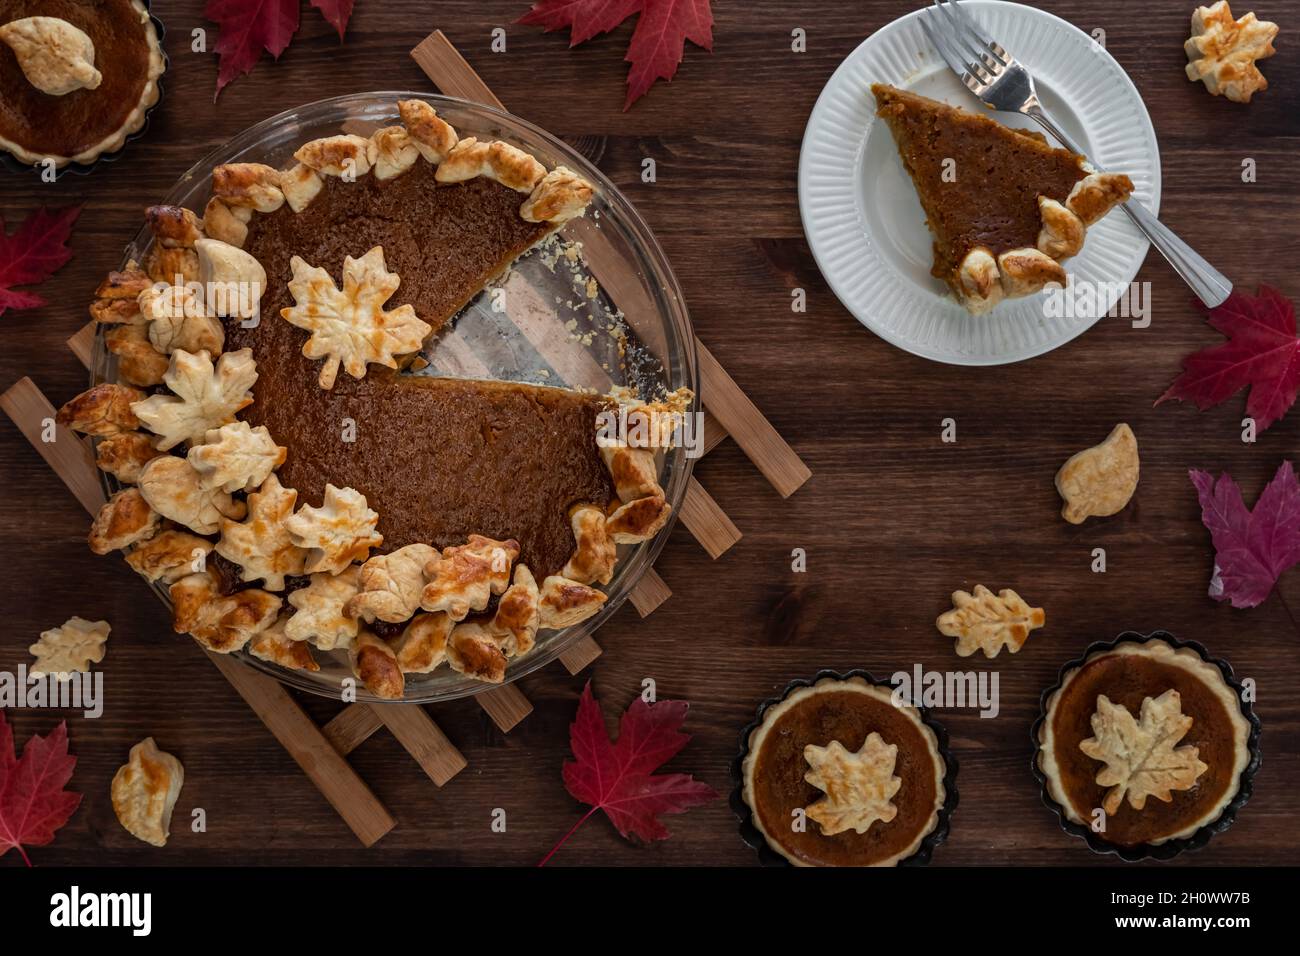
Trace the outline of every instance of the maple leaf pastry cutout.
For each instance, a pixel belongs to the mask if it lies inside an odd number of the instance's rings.
[[[1044,609],[1031,607],[1013,590],[1005,589],[995,595],[983,585],[977,585],[973,593],[957,590],[952,595],[953,609],[939,616],[936,623],[941,634],[956,638],[955,651],[960,657],[968,656],[981,649],[987,658],[996,657],[1005,646],[1011,653],[1019,652],[1031,631],[1045,625]]]
[[[156,447],[165,451],[183,442],[202,443],[208,431],[232,422],[238,412],[253,402],[251,388],[258,378],[251,348],[221,355],[214,365],[207,351],[192,353],[181,350],[174,351],[164,381],[173,395],[154,395],[129,406],[139,422],[158,436]]]
[[[1258,20],[1252,11],[1235,20],[1227,0],[1220,0],[1209,7],[1199,7],[1193,12],[1190,37],[1184,46],[1189,62],[1185,69],[1189,81],[1202,81],[1209,92],[1239,103],[1249,103],[1254,93],[1268,89],[1268,82],[1258,68],[1257,61],[1270,57],[1276,52],[1272,44],[1280,29],[1276,23]]]
[[[294,544],[308,550],[305,570],[309,573],[326,572],[339,575],[355,561],[365,561],[371,548],[379,548],[384,538],[375,531],[379,515],[369,508],[365,496],[350,488],[340,489],[327,482],[322,507],[306,505],[283,522]]]
[[[170,819],[184,780],[183,766],[175,756],[159,749],[151,736],[131,747],[128,762],[119,768],[112,781],[111,796],[114,811],[121,825],[134,837],[153,846],[164,846],[169,836]]]
[[[338,574],[318,573],[311,576],[309,585],[289,593],[288,600],[295,612],[285,624],[284,635],[291,640],[308,641],[320,650],[327,650],[349,647],[357,637],[360,629],[359,620],[344,613],[347,603],[359,593],[360,566],[352,566]]]
[[[1095,777],[1097,785],[1110,787],[1102,806],[1107,814],[1116,814],[1126,797],[1133,810],[1142,810],[1149,795],[1168,803],[1174,790],[1188,790],[1209,767],[1199,759],[1198,747],[1192,746],[1175,747],[1193,725],[1192,717],[1181,712],[1181,696],[1171,688],[1156,698],[1146,697],[1141,705],[1140,718],[1136,720],[1125,706],[1112,703],[1105,695],[1099,695],[1091,723],[1094,736],[1080,742],[1079,747],[1084,754],[1107,765]]]
[[[285,576],[303,575],[308,551],[294,544],[284,521],[292,514],[297,498],[296,490],[283,488],[276,475],[270,474],[258,491],[247,496],[248,517],[242,522],[224,519],[221,524],[221,537],[215,546],[218,553],[242,568],[241,580],[246,582],[262,579],[266,588],[272,591],[285,590]]]
[[[345,257],[343,268],[343,286],[340,290],[326,270],[309,264],[296,255],[291,261],[293,276],[288,286],[296,305],[282,310],[280,315],[290,323],[312,334],[301,351],[309,359],[325,359],[318,379],[320,387],[331,390],[341,365],[353,378],[363,378],[368,362],[396,369],[396,355],[417,351],[433,328],[418,317],[410,304],[386,312],[384,305],[400,285],[400,278],[386,268],[382,246],[376,246],[359,259]]]
[[[59,681],[70,679],[72,671],[86,672],[90,670],[90,664],[102,661],[105,655],[105,644],[111,630],[109,623],[103,620],[92,622],[74,615],[61,626],[42,632],[38,641],[28,649],[36,659],[34,666],[29,669],[29,674],[38,678],[52,673]]]
[[[247,422],[237,421],[206,432],[204,443],[190,448],[186,458],[199,474],[201,485],[206,488],[218,488],[229,493],[256,489],[265,482],[272,472],[284,462],[288,448],[276,445],[265,425],[252,428]]]
[[[824,835],[829,836],[851,829],[860,834],[865,833],[875,821],[889,823],[897,815],[897,808],[892,802],[903,781],[894,774],[898,745],[886,744],[878,733],[872,731],[857,752],[851,752],[835,739],[826,747],[809,744],[804,749],[804,757],[811,769],[805,774],[805,781],[823,791],[827,795],[804,809],[807,817],[818,823]]]
[[[220,529],[222,518],[240,519],[244,517],[247,505],[219,488],[204,488],[199,474],[188,461],[173,455],[164,455],[150,461],[141,472],[138,489],[145,502],[158,514],[203,535],[214,534]]]

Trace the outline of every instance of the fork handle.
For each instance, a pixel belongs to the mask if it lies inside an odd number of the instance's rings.
[[[1206,306],[1213,307],[1220,305],[1230,296],[1233,287],[1230,281],[1142,205],[1135,201],[1129,201],[1120,206],[1137,227],[1150,241],[1188,286]],[[1064,131],[1059,129],[1037,102],[1032,102],[1022,111],[1037,122],[1065,147],[1075,153],[1081,153],[1080,149]]]

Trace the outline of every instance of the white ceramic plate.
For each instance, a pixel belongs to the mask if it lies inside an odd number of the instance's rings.
[[[833,292],[861,323],[886,340],[924,358],[961,365],[1003,364],[1027,359],[1055,349],[1085,331],[1110,309],[1121,286],[1110,286],[1092,313],[1055,319],[1044,314],[1044,294],[1005,301],[984,317],[971,317],[951,296],[945,284],[931,276],[932,242],[923,211],[888,128],[876,119],[871,83],[883,82],[975,111],[986,109],[957,79],[928,41],[919,20],[920,9],[883,27],[857,47],[833,74],[814,107],[804,136],[799,169],[800,210],[810,247]],[[1135,198],[1155,212],[1160,208],[1160,158],[1154,130],[1140,95],[1120,66],[1092,37],[1063,20],[1032,7],[995,0],[962,0],[962,5],[991,36],[1032,71],[1045,107],[1098,168],[1127,173],[1135,183]],[[1150,244],[1118,209],[1090,228],[1083,252],[1064,264],[1077,281],[1127,284],[1135,277]],[[1038,129],[1031,119],[1000,112],[995,117],[1008,125]]]

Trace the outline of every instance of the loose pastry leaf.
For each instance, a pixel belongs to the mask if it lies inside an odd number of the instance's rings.
[[[65,790],[77,761],[69,754],[66,723],[62,722],[45,738],[34,734],[25,744],[21,757],[16,756],[12,731],[0,709],[0,858],[15,847],[27,865],[32,865],[24,847],[44,846],[52,842],[55,834],[69,819],[80,803],[81,794]]]
[[[51,211],[43,207],[29,215],[11,236],[6,234],[3,216],[0,216],[0,317],[8,309],[30,309],[45,305],[45,300],[35,293],[16,291],[13,286],[40,284],[68,261],[72,254],[66,243],[82,207],[74,206]]]
[[[1044,609],[1031,607],[1013,590],[1005,589],[995,595],[986,587],[978,584],[973,593],[958,590],[952,594],[953,609],[939,616],[935,624],[943,635],[956,638],[955,652],[964,658],[981,649],[988,658],[996,657],[1004,646],[1012,653],[1018,652],[1031,632],[1045,623]]]
[[[903,784],[901,778],[894,775],[898,747],[893,744],[886,744],[879,733],[871,732],[857,752],[850,752],[837,740],[833,740],[825,747],[809,744],[804,749],[804,757],[811,769],[805,773],[805,781],[823,791],[827,795],[805,809],[807,817],[818,823],[823,834],[829,836],[851,829],[860,834],[865,833],[875,821],[889,822],[897,815],[897,808],[891,801]]]
[[[89,672],[91,663],[99,663],[105,657],[105,644],[111,630],[109,623],[103,620],[92,622],[74,615],[61,626],[42,632],[38,641],[28,649],[37,660],[29,672],[34,676],[52,674],[59,680],[69,679],[72,671]]]
[[[1267,598],[1281,574],[1300,561],[1300,483],[1290,461],[1284,461],[1257,500],[1253,511],[1246,508],[1240,488],[1226,472],[1216,482],[1208,472],[1192,469],[1189,474],[1198,494],[1202,509],[1202,521],[1210,532],[1215,550],[1215,567],[1209,590],[1209,595],[1219,601],[1228,600],[1235,608],[1255,607]]]
[[[1142,810],[1149,795],[1169,803],[1172,790],[1188,790],[1209,767],[1198,759],[1198,748],[1194,746],[1175,747],[1193,725],[1192,717],[1181,713],[1181,697],[1171,688],[1157,698],[1147,697],[1142,702],[1139,721],[1124,706],[1112,703],[1104,694],[1097,697],[1097,708],[1090,720],[1094,736],[1080,742],[1079,747],[1084,754],[1107,765],[1095,777],[1097,785],[1113,787],[1105,796],[1103,807],[1108,814],[1116,814],[1126,797],[1134,810]]]
[[[1261,285],[1256,296],[1235,290],[1222,305],[1208,310],[1198,300],[1197,305],[1208,313],[1208,323],[1229,338],[1229,342],[1201,350],[1184,359],[1182,373],[1155,404],[1171,399],[1194,402],[1201,411],[1219,404],[1243,388],[1250,388],[1245,410],[1261,432],[1282,417],[1295,402],[1300,384],[1300,341],[1297,336],[1294,304],[1274,288]]]
[[[639,695],[622,716],[617,742],[610,743],[602,714],[588,682],[582,694],[576,718],[570,729],[570,743],[575,760],[564,764],[563,775],[569,794],[592,808],[541,862],[543,866],[576,829],[599,809],[603,811],[625,839],[660,840],[670,835],[658,817],[663,814],[679,813],[717,798],[717,793],[710,787],[683,773],[654,775],[654,771],[676,755],[691,739],[680,730],[688,709],[687,702],[663,700],[648,705]]]

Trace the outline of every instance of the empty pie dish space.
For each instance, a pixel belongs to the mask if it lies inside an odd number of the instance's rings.
[[[453,321],[427,340],[419,355],[430,364],[417,374],[508,381],[608,392],[614,386],[634,386],[644,395],[686,388],[698,394],[694,339],[680,288],[659,246],[644,222],[613,184],[579,154],[539,128],[502,111],[456,99],[402,91],[375,91],[324,100],[274,116],[242,133],[188,170],[167,196],[141,196],[141,202],[204,210],[215,167],[230,163],[263,163],[276,169],[291,163],[293,152],[308,141],[345,132],[367,133],[396,122],[398,100],[425,100],[464,137],[504,141],[531,153],[548,168],[567,166],[596,187],[584,217],[570,221],[558,236],[516,260],[506,273],[473,298]],[[667,527],[644,543],[620,546],[614,577],[602,588],[609,597],[597,615],[568,628],[539,632],[532,652],[512,660],[504,678],[507,683],[549,663],[579,639],[596,631],[617,609],[655,559],[667,538]],[[242,650],[236,656],[288,685],[323,696],[340,697],[345,679],[355,677],[345,652],[316,652],[320,671],[287,670]],[[443,667],[427,674],[407,674],[404,701],[424,703],[471,695],[495,686]],[[660,452],[658,479],[675,517],[684,495],[693,462],[682,446]],[[106,347],[101,328],[96,340],[91,384],[117,381],[116,357]],[[124,250],[123,263],[143,260],[155,237],[147,225]],[[378,701],[357,681],[356,700]],[[103,474],[110,495],[122,488],[111,475]],[[152,586],[164,603],[170,601],[165,583]],[[277,315],[263,315],[262,321],[284,321]],[[269,275],[268,283],[289,280]],[[579,251],[564,254],[570,243]]]
[[[989,116],[1005,125],[1037,129],[1032,120],[1015,114],[991,113],[964,87],[931,46],[916,11],[881,28],[852,52],[831,77],[814,107],[804,137],[799,170],[800,211],[810,247],[831,289],[855,318],[886,341],[927,359],[961,365],[996,365],[1028,359],[1068,343],[1104,316],[1141,266],[1150,244],[1120,211],[1089,227],[1087,246],[1065,266],[1075,280],[1098,284],[1099,306],[1091,314],[1054,318],[1044,315],[1043,294],[1003,302],[984,316],[970,316],[931,273],[933,239],[917,196],[886,123],[878,119],[870,85],[880,82]],[[1063,20],[1032,7],[992,0],[964,0],[963,5],[987,31],[1032,71],[1047,111],[1080,145],[1093,166],[1131,176],[1135,200],[1158,214],[1160,195],[1160,158],[1154,130],[1139,93],[1117,62],[1090,36]]]

